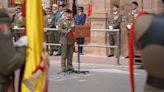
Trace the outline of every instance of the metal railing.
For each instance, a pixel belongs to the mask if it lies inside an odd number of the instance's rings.
[[[79,48],[80,47],[87,47],[102,48],[115,48],[116,50],[115,49],[116,53],[116,57],[118,66],[120,63],[120,52],[119,54],[120,48],[120,30],[118,29],[108,30],[110,29],[91,29],[91,32],[108,32],[109,34],[112,33],[117,33],[115,34],[116,36],[116,45],[112,46],[106,45],[84,45],[78,44],[74,46]],[[44,28],[44,32],[49,31],[58,31],[58,29],[56,28]],[[48,46],[61,46],[61,44],[47,43],[45,44]],[[13,30],[17,30],[15,32],[16,34],[18,30],[19,32],[24,30],[24,28],[13,28]],[[77,55],[78,53],[78,62],[80,62],[80,56],[79,49]]]

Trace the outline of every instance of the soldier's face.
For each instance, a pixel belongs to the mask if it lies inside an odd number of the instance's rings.
[[[64,10],[63,9],[62,5],[61,7],[60,5],[58,9],[60,10],[58,11],[60,11]]]
[[[113,8],[113,12],[116,12],[118,9],[115,5]]]
[[[137,9],[138,6],[134,4],[132,4],[132,8],[133,10]]]
[[[67,18],[71,18],[72,17],[71,13],[65,13],[65,15]]]
[[[46,13],[47,15],[51,14],[51,10],[47,10]]]
[[[81,11],[82,10],[77,10],[77,13],[80,13]]]
[[[16,13],[20,13],[21,12],[21,8],[17,8],[16,11]]]

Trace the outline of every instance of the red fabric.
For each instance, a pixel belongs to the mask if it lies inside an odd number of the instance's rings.
[[[12,3],[15,4],[15,0],[11,0]]]
[[[88,5],[88,16],[89,18],[92,14],[92,4],[90,2]]]
[[[26,0],[24,0],[24,2],[22,6],[22,10],[20,11],[22,11],[21,16],[25,18],[26,14]],[[24,31],[23,30],[23,35],[26,35],[26,27]]]
[[[44,71],[44,67],[38,66],[36,68],[32,73],[33,74],[37,72],[39,70]]]
[[[130,74],[131,88],[131,92],[135,92],[135,86],[134,73],[134,66],[133,68],[134,62],[134,43],[133,45],[134,41],[134,33],[135,21],[133,21],[132,27],[130,31],[129,40],[129,68]],[[143,16],[145,13],[143,11],[139,13],[138,17]]]
[[[22,6],[22,11],[21,9],[22,13],[21,16],[25,17],[26,13],[25,14],[26,10],[25,11],[26,4],[26,0],[24,0],[24,2]]]

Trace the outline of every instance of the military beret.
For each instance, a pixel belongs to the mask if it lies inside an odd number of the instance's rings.
[[[67,9],[66,8],[65,13],[71,13],[73,12],[69,9]]]
[[[0,9],[0,23],[11,23],[10,17],[6,11],[5,9]]]

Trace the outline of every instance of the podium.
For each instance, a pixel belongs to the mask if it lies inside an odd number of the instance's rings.
[[[84,37],[87,42],[90,42],[91,31],[90,30],[91,27],[87,25],[76,25],[74,28],[75,35],[77,38],[80,37]]]
[[[87,40],[85,41],[90,41],[90,37],[91,33],[90,30],[90,26],[84,25],[85,26],[79,25],[77,25],[72,28],[72,29],[75,34],[75,35],[77,38],[79,37],[83,37]],[[88,71],[81,71],[80,68],[80,56],[79,47],[83,47],[79,44],[77,44],[78,51],[77,52],[77,58],[78,66],[78,70],[69,71],[69,70],[64,72],[64,74],[65,72],[64,76],[67,74],[75,73],[78,74],[87,74],[90,72]],[[63,72],[59,72],[58,74],[63,73]]]

